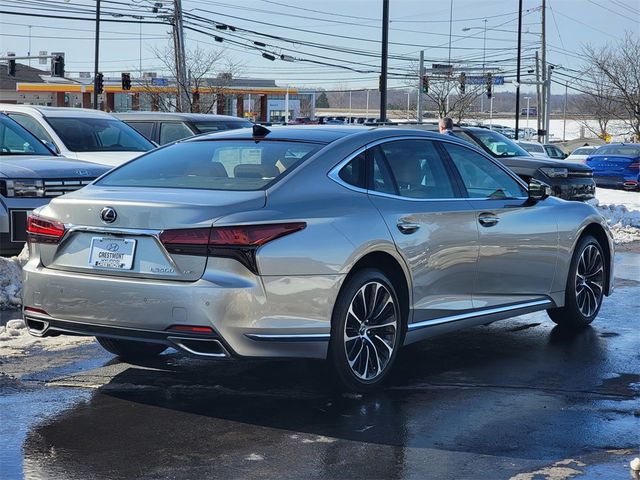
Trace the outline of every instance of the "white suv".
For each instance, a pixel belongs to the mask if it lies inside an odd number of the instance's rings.
[[[156,146],[135,130],[109,114],[101,111],[85,109],[28,105],[0,104],[0,110],[20,124],[45,143],[52,144],[58,152],[65,157],[88,161],[111,166],[117,166],[154,148]]]

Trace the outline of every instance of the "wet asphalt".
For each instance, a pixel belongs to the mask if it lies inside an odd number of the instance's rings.
[[[0,359],[0,479],[272,479],[504,479],[525,480],[582,478],[612,480],[633,478],[628,463],[640,454],[640,254],[636,251],[617,255],[617,290],[606,301],[594,325],[576,334],[559,329],[541,312],[442,336],[408,348],[400,357],[388,389],[371,395],[346,395],[337,390],[322,361],[204,361],[169,352],[145,364],[125,364],[93,344],[53,353],[35,349],[26,356]]]

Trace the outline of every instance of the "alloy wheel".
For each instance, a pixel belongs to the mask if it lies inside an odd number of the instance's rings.
[[[390,291],[383,283],[373,281],[365,284],[356,293],[352,299],[346,317],[344,333],[344,346],[349,366],[354,375],[361,380],[368,381],[374,380],[384,372],[393,354],[398,333],[398,308]]]
[[[604,264],[602,255],[599,249],[593,244],[590,244],[585,247],[580,256],[576,272],[575,292],[577,306],[583,316],[590,317],[597,311],[602,300],[604,289]]]

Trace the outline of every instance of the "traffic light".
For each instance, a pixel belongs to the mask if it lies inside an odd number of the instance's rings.
[[[16,63],[15,59],[9,59],[8,62],[8,75],[14,77],[15,77],[16,73]],[[7,56],[16,56],[12,54],[11,54]]]
[[[55,55],[52,60],[52,77],[65,77],[65,64],[63,55]]]
[[[487,98],[491,98],[492,96],[492,88],[493,82],[492,75],[491,73],[487,73],[486,80],[486,90]]]
[[[103,73],[100,72],[96,74],[94,89],[95,87],[97,94],[101,94],[103,93],[104,81]]]
[[[422,89],[423,93],[428,93],[429,89],[429,80],[428,76],[424,75],[423,77],[422,75]]]
[[[121,84],[122,90],[130,90],[131,88],[131,77],[130,73],[121,73]]]
[[[461,94],[465,94],[466,88],[466,74],[463,72],[462,72],[459,77],[459,90]]]

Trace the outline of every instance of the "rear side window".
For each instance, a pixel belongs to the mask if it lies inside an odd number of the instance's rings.
[[[322,145],[302,142],[274,141],[265,140],[258,142],[247,140],[225,141],[192,141],[174,144],[152,152],[128,163],[106,175],[98,184],[108,186],[147,187],[224,190],[259,190],[278,180],[288,171],[294,168],[322,147]]]
[[[345,165],[339,172],[339,177],[346,183],[353,186],[361,188],[365,188],[366,184],[366,156],[364,152],[362,152]]]
[[[390,179],[393,183],[394,189],[399,196],[420,199],[442,199],[455,197],[453,186],[440,155],[432,141],[422,140],[400,140],[384,143],[374,148],[378,151],[373,153],[374,158],[373,189],[385,193],[391,193]],[[386,173],[384,166],[379,162],[384,158],[391,174]],[[379,163],[379,169],[374,165]]]
[[[126,123],[148,139],[153,141],[153,132],[154,122],[144,122],[130,121],[126,121]]]
[[[189,128],[186,124],[179,122],[165,122],[160,124],[160,134],[159,141],[160,145],[164,145],[187,137],[193,136],[194,134]]]

